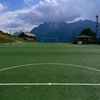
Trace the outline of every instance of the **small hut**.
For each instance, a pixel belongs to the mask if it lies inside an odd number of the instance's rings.
[[[76,44],[95,44],[96,42],[96,38],[91,36],[84,35],[80,35],[80,36],[75,37],[73,43]]]
[[[19,37],[24,38],[22,39],[34,41],[36,40],[36,35],[32,34],[33,33],[24,32],[20,34]]]

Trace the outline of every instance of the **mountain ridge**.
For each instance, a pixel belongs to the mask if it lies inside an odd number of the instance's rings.
[[[42,39],[45,38],[57,38],[58,41],[56,42],[63,42],[61,43],[68,42],[72,42],[74,37],[78,36],[83,29],[86,28],[91,28],[95,33],[96,29],[96,23],[95,21],[87,20],[79,20],[79,21],[71,23],[61,22],[45,22],[42,24],[41,24],[37,27],[33,28],[30,32],[36,35],[37,37],[37,42],[43,42]],[[98,35],[96,36],[100,37],[100,24],[99,22]]]
[[[91,28],[95,33],[96,28],[94,27],[96,27],[96,23],[95,21],[87,20],[80,20],[78,21],[73,23],[59,22],[46,22],[42,24],[41,24],[37,27],[33,29],[32,29],[31,33],[35,34],[37,37],[37,41],[40,42],[41,42],[41,39],[44,38],[50,38],[50,37],[54,38],[54,37],[58,39],[57,43],[58,42],[72,42],[74,37],[79,35],[81,31],[85,28]],[[98,36],[99,38],[100,34],[100,24],[99,22],[99,26],[98,30],[99,28],[98,34],[99,32]]]

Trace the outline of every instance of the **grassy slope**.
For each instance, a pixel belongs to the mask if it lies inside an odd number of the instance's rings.
[[[27,45],[17,45],[11,44],[13,45],[9,45],[5,44],[7,45],[0,45],[0,68],[8,67],[10,66],[27,64],[36,63],[65,63],[81,65],[91,67],[98,69],[100,69],[100,47],[95,45],[86,45],[88,46],[61,44],[37,44],[31,45],[33,44]],[[64,66],[50,65],[45,66],[47,65],[43,66],[28,66],[10,70],[2,72],[0,72],[0,82],[81,82],[100,83],[100,73],[98,73],[94,71],[80,68],[76,68],[72,66]],[[0,100],[50,100],[100,100],[100,86],[0,86]]]
[[[28,41],[18,37],[10,35],[0,31],[0,43],[30,43],[31,42],[32,44],[32,41]]]

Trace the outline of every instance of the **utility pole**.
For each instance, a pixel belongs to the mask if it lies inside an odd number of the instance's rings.
[[[12,32],[10,28],[10,34],[11,36],[11,32]]]
[[[12,39],[10,39],[10,45],[12,43]],[[10,36],[11,34],[11,27],[10,29]]]
[[[97,13],[96,20],[96,37],[97,39],[98,29],[98,17],[99,17]]]

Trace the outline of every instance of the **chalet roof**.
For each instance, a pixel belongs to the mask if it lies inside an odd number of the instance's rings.
[[[26,35],[32,37],[36,37],[36,35],[31,33],[25,32],[23,33]]]
[[[95,37],[85,35],[81,35],[76,37],[74,38],[93,38]]]

